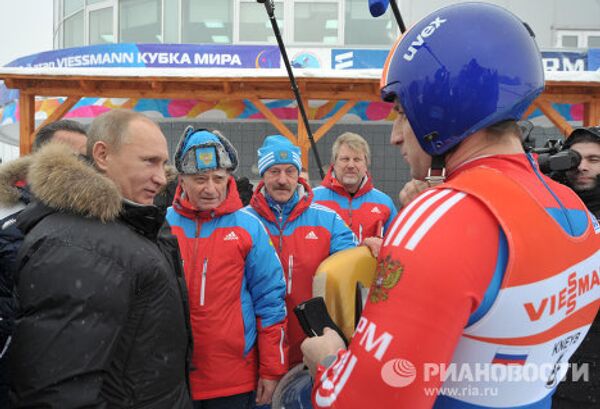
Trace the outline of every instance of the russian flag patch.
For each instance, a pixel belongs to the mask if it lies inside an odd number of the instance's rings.
[[[492,364],[509,365],[525,365],[528,355],[528,351],[518,350],[498,350],[495,354],[492,360]]]

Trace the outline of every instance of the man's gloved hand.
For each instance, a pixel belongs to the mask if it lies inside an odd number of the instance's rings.
[[[241,177],[236,179],[236,184],[238,191],[239,195],[244,206],[247,206],[250,202],[251,198],[253,194],[253,189],[254,187],[247,177]]]

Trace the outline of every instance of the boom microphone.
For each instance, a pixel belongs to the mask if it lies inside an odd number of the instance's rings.
[[[389,0],[369,0],[369,6],[370,14],[374,17],[378,17],[384,14],[386,11],[389,5]]]

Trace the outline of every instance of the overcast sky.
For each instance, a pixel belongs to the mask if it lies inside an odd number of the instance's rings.
[[[53,13],[53,0],[0,0],[0,67],[17,58],[35,53],[52,49]]]

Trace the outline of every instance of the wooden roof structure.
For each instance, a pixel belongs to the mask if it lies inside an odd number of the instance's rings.
[[[295,99],[287,76],[283,70],[145,69],[118,68],[58,70],[54,69],[0,68],[0,77],[9,89],[19,89],[20,129],[20,151],[22,155],[30,152],[35,133],[35,97],[65,96],[65,101],[39,127],[60,119],[83,97],[168,99],[182,99],[249,100],[281,134],[285,136],[302,149],[304,165],[307,165],[310,142],[299,113],[297,136],[261,101],[277,99]],[[379,101],[379,70],[336,71],[332,70],[298,70],[296,78],[301,95],[305,101],[316,100],[345,101],[344,105],[312,134],[317,142],[359,101]],[[600,125],[600,72],[587,72],[582,76],[575,76],[562,72],[547,76],[546,89],[523,116],[527,117],[538,107],[565,136],[571,132],[572,128],[565,118],[552,107],[552,103],[582,103],[584,107],[584,126]]]

